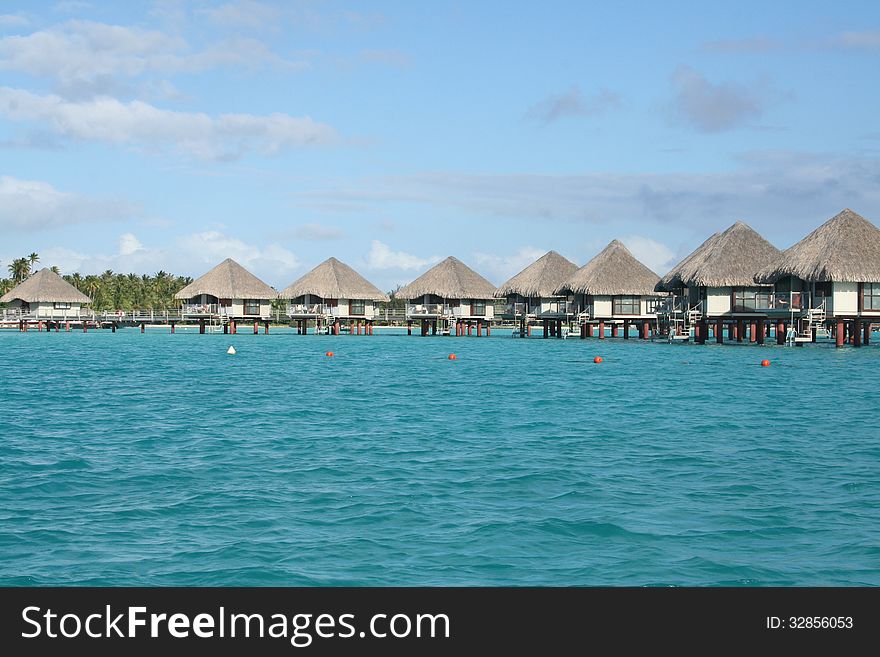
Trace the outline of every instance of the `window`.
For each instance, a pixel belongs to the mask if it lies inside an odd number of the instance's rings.
[[[53,307],[55,308],[53,309],[67,310],[71,309],[71,304],[66,302],[54,302]]]
[[[880,283],[863,283],[863,310],[870,311],[880,311]]]
[[[250,299],[245,299],[244,302],[244,315],[260,315],[260,300]]]
[[[613,315],[636,315],[640,314],[641,297],[637,296],[615,296],[613,299]]]
[[[486,303],[483,301],[473,301],[471,305],[471,312],[472,316],[482,317],[486,315]]]
[[[645,299],[646,314],[655,314],[660,303],[660,299],[655,297]]]
[[[365,315],[365,300],[350,300],[349,307],[350,305],[350,315],[358,315],[362,316]]]
[[[769,288],[735,288],[733,296],[733,312],[739,312],[769,308],[771,304],[771,293]]]
[[[825,282],[817,282],[815,285],[815,297],[832,297],[832,284],[829,280]]]

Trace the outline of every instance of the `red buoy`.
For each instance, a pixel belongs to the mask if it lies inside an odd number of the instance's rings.
[[[451,360],[457,360],[457,358],[456,354],[452,353],[453,354],[449,354],[448,359]]]
[[[325,354],[326,357],[332,357],[334,356],[334,352],[330,351],[327,351]]]
[[[761,366],[764,367],[768,367],[772,364],[771,363],[769,360],[765,359],[761,361]]]
[[[603,362],[603,361],[602,357],[596,356],[593,360],[594,363],[598,364]]]

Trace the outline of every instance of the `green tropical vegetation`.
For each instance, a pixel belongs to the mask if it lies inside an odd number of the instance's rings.
[[[93,300],[92,307],[99,311],[131,310],[135,309],[156,310],[165,310],[177,308],[180,303],[173,298],[176,292],[192,281],[191,277],[177,276],[162,270],[153,275],[132,273],[122,274],[107,270],[99,275],[83,275],[76,273],[62,276],[64,279]],[[20,283],[37,270],[35,266],[40,260],[38,253],[32,253],[26,257],[14,259],[7,267],[9,277],[0,279],[0,294],[4,294]],[[50,268],[56,273],[60,273],[56,265]]]

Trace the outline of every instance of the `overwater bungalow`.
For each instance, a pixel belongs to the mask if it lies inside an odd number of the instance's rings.
[[[351,334],[372,334],[373,320],[379,316],[379,302],[388,301],[389,297],[345,263],[331,257],[291,284],[281,292],[280,297],[289,301],[288,314],[296,323],[299,333],[307,334],[309,321],[314,321],[318,330],[324,323],[333,334],[339,335],[342,321],[348,325]]]
[[[182,301],[182,316],[194,316],[199,318],[200,332],[204,332],[206,322],[218,321],[222,324],[225,332],[236,332],[237,323],[241,321],[253,321],[255,333],[260,321],[264,322],[267,331],[271,313],[271,305],[278,295],[274,289],[232,259],[228,258],[218,265],[176,293],[175,298]]]
[[[787,302],[790,308],[792,324],[789,335],[791,343],[815,341],[818,333],[827,333],[827,327],[831,325],[838,347],[848,341],[855,346],[869,343],[871,322],[880,322],[880,229],[852,210],[845,209],[777,257],[772,264],[758,274],[760,283],[774,284],[774,298]]]
[[[518,336],[531,335],[531,322],[538,321],[543,323],[544,338],[552,335],[561,335],[562,325],[572,318],[574,309],[569,302],[565,294],[557,294],[556,290],[577,270],[578,266],[554,251],[550,251],[499,286],[495,293],[496,298],[504,298],[508,302],[500,317],[516,322],[519,326]]]
[[[656,320],[656,307],[660,296],[654,289],[661,278],[633,256],[622,242],[614,240],[597,255],[574,273],[558,287],[557,293],[572,296],[579,313],[581,338],[591,337],[595,326],[600,339],[604,338],[606,325],[610,325],[612,337],[617,337],[622,329],[623,337],[628,340],[631,325],[637,326],[641,338],[648,339],[650,323]]]
[[[711,323],[717,342],[723,342],[723,330],[726,324],[729,339],[744,341],[748,328],[750,341],[763,343],[766,333],[765,321],[769,314],[781,312],[776,307],[772,286],[755,282],[757,274],[778,260],[780,251],[744,222],[738,221],[723,232],[714,234],[664,276],[660,280],[655,289],[660,292],[668,292],[673,295],[660,310],[665,330],[669,331],[670,338],[687,339],[693,333],[694,340],[701,343],[706,341]]]
[[[473,330],[480,336],[484,325],[488,336],[490,330],[488,322],[494,318],[494,296],[496,288],[487,280],[454,257],[449,257],[430,269],[415,280],[397,291],[396,297],[406,299],[406,318],[409,335],[414,321],[420,322],[422,335],[435,334],[439,331],[451,335],[471,335]]]
[[[31,319],[38,321],[51,320],[78,320],[81,316],[83,304],[91,303],[91,299],[49,268],[43,268],[16,286],[0,298],[0,303],[9,304],[3,312],[6,319],[15,317],[23,321]]]

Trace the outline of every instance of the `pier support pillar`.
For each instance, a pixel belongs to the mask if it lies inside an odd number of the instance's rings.
[[[852,322],[852,328],[851,332],[852,340],[852,345],[855,347],[860,347],[862,334],[861,328],[861,321],[855,318]]]
[[[756,320],[751,320],[749,328],[749,342],[753,343],[757,342],[756,329],[757,331],[757,324]]]
[[[491,336],[491,330],[490,325],[487,321],[486,328],[486,336],[489,337]]]
[[[60,323],[56,321],[55,324],[55,331],[56,333],[60,332]],[[870,326],[869,324],[868,326]]]
[[[611,327],[611,337],[616,338],[618,337],[619,331],[618,324],[614,323]]]
[[[778,320],[776,327],[776,339],[777,345],[784,345],[786,336],[786,324],[783,320]]]
[[[69,320],[65,322],[65,330],[66,332],[70,332],[70,324]]]
[[[871,326],[871,322],[870,321],[863,323],[863,343],[866,347],[870,344]]]
[[[592,338],[594,335],[594,329],[593,324],[588,322],[586,325],[586,334],[588,338]]]
[[[630,324],[628,320],[624,320],[623,323],[623,339],[627,340],[629,337],[630,328]],[[640,333],[640,338],[641,336],[641,331]]]
[[[411,320],[407,320],[407,335],[411,336],[412,334],[412,322]],[[337,322],[337,335],[338,333],[338,320]]]
[[[481,337],[482,335],[482,323],[479,319],[476,322],[476,337]]]
[[[338,319],[334,322],[333,329],[333,334],[338,336],[340,333],[340,322]],[[411,322],[407,321],[407,334],[411,336]]]
[[[145,322],[142,322],[140,325],[140,331],[142,334],[145,333]]]
[[[604,321],[600,320],[598,324],[598,338],[601,339],[605,339],[605,326]]]
[[[254,321],[253,330],[254,335],[258,334],[258,321]]]
[[[203,319],[199,319],[199,333],[201,334],[205,334],[206,330],[206,326],[205,319],[201,318]]]
[[[723,320],[719,318],[716,320],[715,329],[715,336],[717,344],[723,344],[724,340],[724,331]]]
[[[432,335],[436,335],[437,331],[437,320],[433,320],[431,327],[431,333]]]
[[[111,325],[111,332],[114,333],[116,332],[117,326],[116,322],[113,322]]]
[[[549,320],[544,319],[543,321],[542,319],[543,327],[543,338],[546,338],[545,339],[549,337]]]
[[[531,324],[527,324],[526,327],[526,333],[528,337],[531,337],[532,329]]]
[[[845,325],[842,319],[836,322],[835,337],[835,341],[836,347],[842,347],[844,344]]]
[[[745,324],[743,319],[738,319],[736,323],[736,334],[737,342],[743,342],[744,338],[745,328]]]
[[[763,345],[765,341],[765,324],[763,319],[757,319],[753,325],[752,331],[755,337],[756,344]]]
[[[87,323],[84,319],[83,322],[83,326],[82,324],[83,332],[86,333],[88,328],[87,325]]]
[[[269,327],[270,323],[267,319],[264,324],[264,334],[269,334]]]
[[[237,334],[237,324],[235,320],[231,320],[230,325],[230,330],[233,335]]]
[[[732,322],[728,324],[727,329],[727,338],[730,342],[731,341],[735,339],[735,326],[734,322]]]
[[[224,335],[228,334],[229,330],[229,328],[228,324],[223,324],[223,333]]]
[[[649,340],[650,328],[650,321],[642,321],[642,333],[639,337],[644,340]]]
[[[172,322],[170,325],[171,330],[171,334],[174,334],[175,332],[175,323]]]

